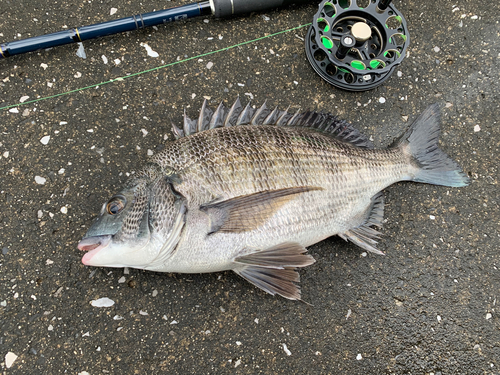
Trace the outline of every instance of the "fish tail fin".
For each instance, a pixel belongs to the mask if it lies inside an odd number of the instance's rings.
[[[416,166],[417,170],[412,175],[411,181],[454,187],[461,187],[469,184],[469,179],[461,170],[458,164],[454,161],[440,149],[438,143],[440,131],[440,127],[439,123],[440,113],[438,104],[434,104],[425,109],[421,114],[401,137],[396,141],[395,146],[400,148],[405,154],[409,154],[412,158],[412,164]]]

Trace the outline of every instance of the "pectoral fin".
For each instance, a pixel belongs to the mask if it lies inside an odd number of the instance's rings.
[[[301,295],[300,288],[294,283],[299,282],[299,275],[294,268],[307,266],[316,262],[312,256],[304,254],[308,250],[299,244],[290,242],[278,245],[269,249],[248,254],[235,258],[234,262],[239,264],[243,267],[236,267],[234,271],[251,283],[263,290],[272,295],[278,294],[288,299],[295,300],[301,300]]]
[[[384,208],[384,199],[382,193],[378,193],[373,197],[370,205],[365,212],[366,218],[362,225],[338,235],[345,240],[349,240],[362,248],[368,251],[381,255],[386,255],[375,247],[380,237],[381,233],[371,226],[382,227],[383,214]]]
[[[252,230],[262,225],[278,210],[286,203],[292,199],[298,194],[314,190],[322,190],[322,188],[305,186],[299,187],[287,188],[269,191],[265,191],[207,204],[200,206],[200,209],[209,215],[211,222],[210,234],[217,232],[228,232],[239,233]]]

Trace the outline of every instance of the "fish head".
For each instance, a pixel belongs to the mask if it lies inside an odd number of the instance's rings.
[[[184,222],[185,206],[182,197],[175,193],[171,185],[167,179],[146,173],[136,178],[132,179],[121,192],[112,196],[102,207],[99,215],[78,245],[79,249],[87,252],[82,259],[83,264],[92,266],[113,267],[128,267],[146,269],[151,269],[165,261],[175,248],[180,236]]]

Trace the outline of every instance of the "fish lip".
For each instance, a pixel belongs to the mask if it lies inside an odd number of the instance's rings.
[[[86,251],[88,252],[82,257],[82,264],[88,265],[91,260],[96,254],[109,245],[111,241],[112,235],[103,235],[99,236],[95,236],[82,239],[77,246],[79,250]]]

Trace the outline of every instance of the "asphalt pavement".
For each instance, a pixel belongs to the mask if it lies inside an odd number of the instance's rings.
[[[320,3],[226,19],[204,17],[84,42],[85,59],[77,55],[78,45],[73,44],[0,60],[0,359],[3,374],[435,374],[500,374],[500,231],[499,195],[500,3],[459,0],[394,1],[407,20],[411,40],[406,58],[383,85],[369,91],[354,93],[333,88],[316,74],[306,59],[303,39]],[[245,102],[332,112],[354,124],[380,147],[388,146],[428,105],[438,102],[442,109],[441,146],[472,179],[469,187],[453,188],[402,182],[385,189],[386,203],[383,236],[379,246],[386,256],[371,255],[335,236],[309,248],[317,263],[300,271],[303,303],[268,295],[231,272],[208,274],[164,274],[132,269],[91,268],[83,265],[77,245],[106,199],[119,190],[131,172],[141,168],[149,155],[159,152],[172,137],[171,123],[181,123],[184,110],[194,118],[206,97],[213,109],[220,101],[230,104],[238,97]],[[0,5],[0,43],[189,3],[185,1],[144,0],[140,2],[104,0],[93,1],[1,0]],[[95,303],[107,297],[107,307],[95,307]]]

